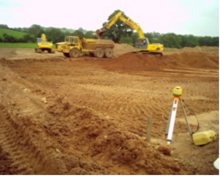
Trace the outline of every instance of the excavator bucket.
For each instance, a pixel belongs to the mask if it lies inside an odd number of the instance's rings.
[[[106,30],[105,28],[101,28],[103,29],[96,30],[96,35],[98,39],[101,39],[103,35]]]

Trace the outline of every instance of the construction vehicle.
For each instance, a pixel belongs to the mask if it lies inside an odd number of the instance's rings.
[[[62,42],[56,43],[56,50],[63,53],[66,57],[76,58],[81,56],[87,54],[100,58],[104,57],[111,58],[113,55],[114,42],[112,40],[96,39],[87,39],[82,37],[76,36],[66,36],[65,38],[65,42]]]
[[[104,24],[103,28],[100,29],[96,31],[97,36],[98,38],[102,38],[103,34],[108,30],[119,20],[121,21],[133,29],[137,32],[139,37],[136,42],[135,45],[139,52],[143,52],[147,53],[163,55],[163,52],[164,48],[163,44],[157,43],[150,43],[148,38],[146,38],[143,31],[139,25],[131,19],[126,16],[122,11],[118,11],[114,16],[110,18],[110,20],[106,23]]]
[[[53,47],[53,43],[48,41],[46,35],[43,33],[42,33],[40,38],[37,38],[37,48],[35,48],[35,52],[40,53],[45,52],[43,51],[47,51],[49,53],[54,53]]]

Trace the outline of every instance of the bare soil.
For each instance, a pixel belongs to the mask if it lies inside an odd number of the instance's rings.
[[[177,85],[182,86],[184,93],[182,97],[186,105],[191,127],[195,131],[198,125],[195,116],[199,120],[200,131],[212,129],[219,135],[219,63],[218,48],[205,47],[189,48],[178,50],[168,50],[163,57],[154,56],[137,53],[131,53],[134,49],[124,45],[118,45],[115,49],[115,57],[111,59],[101,59],[86,56],[76,59],[67,59],[59,53],[51,54],[38,54],[30,49],[18,49],[0,48],[0,163],[5,163],[0,166],[0,174],[178,174],[204,174],[215,175],[219,173],[212,164],[219,155],[219,139],[204,146],[197,146],[193,145],[185,124],[183,112],[179,106],[175,128],[173,142],[170,146],[166,144],[166,131],[173,97],[171,91]]]

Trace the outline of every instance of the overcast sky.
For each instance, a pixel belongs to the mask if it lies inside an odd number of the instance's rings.
[[[107,21],[109,15],[118,9],[122,10],[128,16],[140,25],[144,32],[157,32],[164,33],[173,32],[177,34],[191,34],[199,36],[209,35],[207,36],[219,36],[219,0],[0,0],[0,24],[6,24],[10,27],[29,27],[33,24],[38,24],[47,27],[61,27],[77,29],[81,27],[88,30],[95,30],[102,27],[103,22]]]

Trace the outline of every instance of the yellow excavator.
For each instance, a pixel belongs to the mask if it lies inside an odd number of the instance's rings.
[[[138,48],[138,51],[141,52],[153,54],[156,54],[163,55],[163,52],[164,48],[163,44],[157,43],[150,43],[148,38],[146,38],[144,33],[140,26],[135,22],[131,19],[126,16],[122,11],[118,11],[108,22],[104,24],[104,26],[100,29],[96,31],[97,36],[98,38],[102,38],[103,34],[108,30],[119,20],[121,21],[133,29],[138,33],[139,37],[136,42],[135,45],[136,48]]]
[[[47,51],[49,53],[54,53],[55,51],[53,49],[53,43],[48,41],[46,35],[43,33],[42,33],[40,38],[37,38],[37,48],[35,48],[35,52],[40,53],[45,52],[43,51]]]

